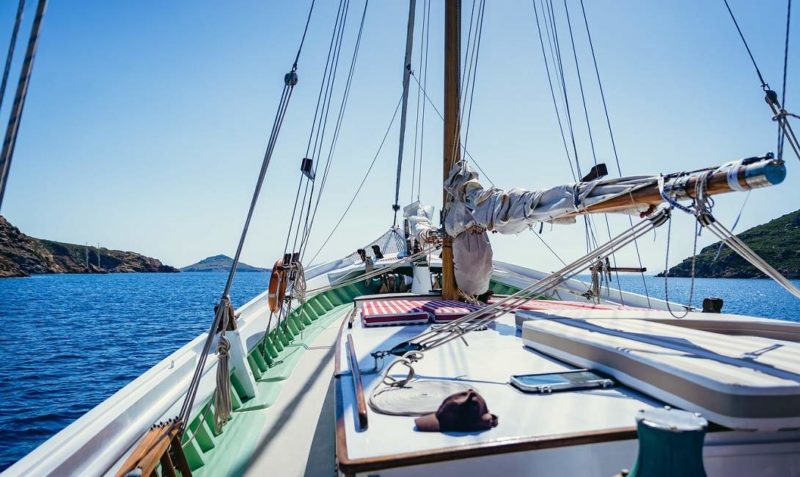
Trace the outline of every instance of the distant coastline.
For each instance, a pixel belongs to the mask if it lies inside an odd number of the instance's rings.
[[[736,235],[759,255],[788,279],[800,279],[800,210],[788,214],[742,232]],[[720,250],[720,241],[704,248],[698,253],[695,263],[695,276],[702,278],[765,278],[764,274],[751,265],[730,249],[724,246]],[[692,257],[688,257],[679,264],[669,269],[669,277],[691,277]],[[656,276],[663,276],[662,272]]]
[[[182,272],[228,272],[234,260],[229,256],[220,254],[215,256],[208,257],[198,262],[180,269]],[[257,267],[240,262],[237,265],[237,272],[267,272],[267,269]]]
[[[181,271],[174,267],[163,264],[160,260],[133,252],[109,249],[101,247],[73,244],[34,238],[23,233],[0,215],[0,278],[23,277],[39,274],[60,274],[71,273],[75,274],[96,273],[135,273],[139,272],[162,273],[175,273]]]

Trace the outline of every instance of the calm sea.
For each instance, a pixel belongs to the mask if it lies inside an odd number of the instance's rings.
[[[6,328],[0,335],[0,354],[5,362],[0,369],[0,470],[4,469],[188,341],[207,329],[212,318],[212,309],[223,287],[226,275],[222,273],[181,273],[174,274],[49,275],[22,279],[0,279],[0,320]],[[719,296],[725,300],[724,311],[800,321],[800,302],[769,280],[698,279],[695,284],[695,305],[708,296]],[[268,273],[239,273],[236,278],[232,299],[237,307],[266,288]],[[688,299],[689,279],[674,278],[669,281],[670,299],[683,303]],[[644,286],[639,276],[621,276],[623,289],[644,294]],[[647,289],[651,296],[664,298],[664,279],[646,277]]]

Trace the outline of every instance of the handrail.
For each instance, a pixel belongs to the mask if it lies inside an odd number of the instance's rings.
[[[349,365],[353,380],[357,407],[358,419],[358,430],[366,430],[368,426],[367,406],[364,396],[364,392],[362,380],[357,357],[354,346],[352,335],[348,334],[347,339],[347,349],[349,360]]]

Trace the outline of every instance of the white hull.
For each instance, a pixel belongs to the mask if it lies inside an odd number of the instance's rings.
[[[112,475],[152,423],[175,416],[182,403],[205,337],[201,335],[185,345],[47,441],[4,472],[4,476],[76,475]],[[633,464],[637,446],[633,439],[615,442],[511,453],[381,470],[379,475],[472,475],[531,475],[538,472],[560,475],[610,475]],[[286,448],[297,450],[291,459],[303,462],[293,468],[308,471],[312,455],[318,458],[308,439],[314,439],[320,416],[332,411],[323,407],[329,388],[331,362],[326,362],[325,353],[309,353],[300,363],[270,413],[265,414],[270,419],[281,419],[280,410],[292,409],[292,424],[274,428],[268,427],[256,438],[270,441],[256,443],[264,455],[253,460],[250,471],[259,473],[271,465],[266,455],[287,457]],[[800,445],[795,434],[788,442],[776,442],[765,435],[751,436],[735,434],[736,444],[710,436],[705,452],[706,467],[710,475],[800,475]],[[246,354],[263,338],[267,324],[266,291],[239,309],[238,331],[227,333],[232,342],[231,367],[248,371],[243,380],[253,379],[246,364]],[[363,266],[340,260],[306,271],[309,289],[327,285],[343,276],[363,270]],[[546,274],[510,264],[496,263],[495,280],[513,286],[528,284]],[[204,371],[195,403],[195,412],[213,394],[217,363],[215,355],[210,355]],[[574,279],[559,287],[558,295],[571,300],[587,287]],[[623,292],[624,302],[630,306],[647,306],[645,297]],[[606,298],[619,303],[619,292],[612,289]],[[664,302],[650,298],[653,308],[663,308]],[[307,400],[307,404],[295,406],[291,403]],[[306,433],[290,429],[299,425]],[[750,437],[765,441],[755,444]],[[785,433],[780,438],[785,441],[789,436]]]

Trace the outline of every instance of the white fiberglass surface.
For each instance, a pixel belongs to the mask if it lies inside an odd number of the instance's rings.
[[[465,337],[469,345],[457,340],[425,353],[425,357],[414,366],[420,379],[456,379],[473,387],[485,398],[490,411],[499,416],[499,425],[489,431],[469,433],[429,433],[416,431],[413,417],[389,416],[368,410],[369,425],[366,431],[357,431],[355,421],[355,399],[352,378],[346,374],[340,378],[342,391],[348,459],[359,459],[521,438],[540,438],[550,436],[601,431],[635,426],[636,413],[641,409],[659,405],[659,403],[621,386],[610,389],[560,392],[546,395],[522,393],[507,383],[511,375],[565,371],[573,368],[524,347],[522,340],[516,336],[513,315],[507,314],[497,320],[493,329],[471,333]],[[357,320],[352,330],[344,330],[351,334],[362,371],[373,366],[372,351],[386,349],[425,330],[425,326],[362,328]],[[380,374],[362,375],[366,399],[380,380]],[[349,368],[346,347],[340,348],[343,373]]]

